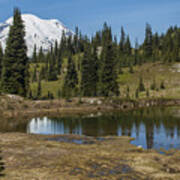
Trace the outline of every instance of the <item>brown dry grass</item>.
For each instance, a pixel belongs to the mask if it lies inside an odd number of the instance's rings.
[[[159,154],[153,150],[147,151],[134,146],[129,143],[130,138],[126,137],[107,137],[107,140],[99,142],[95,141],[95,144],[78,145],[71,143],[65,143],[45,140],[47,137],[35,135],[29,135],[16,133],[8,134],[0,134],[0,146],[2,150],[3,161],[5,164],[5,176],[1,179],[6,180],[30,180],[34,179],[43,180],[81,180],[96,179],[101,180],[134,179],[138,180],[145,179],[151,179],[156,180],[165,179],[180,180],[180,152],[174,150],[171,156]],[[68,138],[80,138],[82,137],[70,136]]]

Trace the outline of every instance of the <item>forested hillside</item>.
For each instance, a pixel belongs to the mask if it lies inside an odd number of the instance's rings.
[[[128,34],[127,36],[122,26],[120,41],[118,42],[117,37],[113,37],[110,27],[105,23],[102,30],[97,32],[95,36],[90,39],[86,36],[82,36],[77,27],[75,37],[63,37],[60,44],[56,43],[49,53],[45,56],[42,52],[36,53],[36,48],[34,48],[34,54],[32,58],[31,69],[32,94],[34,98],[38,90],[38,87],[41,86],[47,90],[42,90],[44,95],[53,92],[53,96],[57,97],[90,96],[117,96],[128,97],[129,95],[139,97],[139,93],[144,90],[144,94],[151,94],[151,90],[158,90],[165,89],[168,82],[168,76],[173,73],[173,64],[180,61],[180,29],[176,27],[170,27],[165,34],[152,33],[151,25],[147,24],[145,31],[145,40],[140,46],[136,40],[134,48]],[[139,82],[142,77],[143,83],[147,84],[145,88],[139,87]],[[148,74],[144,70],[147,68],[151,73],[153,70],[153,74],[149,74],[149,78],[143,75]],[[175,78],[175,75],[171,75],[171,82]],[[179,75],[176,72],[176,77]],[[68,91],[68,94],[63,93]],[[166,69],[168,65],[169,70]],[[153,62],[155,66],[152,66]],[[162,72],[158,73],[162,69]]]
[[[120,37],[113,36],[111,27],[105,23],[101,31],[96,32],[94,36],[90,38],[82,34],[77,27],[74,35],[67,36],[63,32],[61,42],[56,42],[48,53],[43,53],[43,50],[37,51],[36,45],[34,45],[33,56],[27,61],[26,53],[27,49],[24,43],[24,26],[21,20],[19,11],[15,9],[14,18],[14,25],[11,27],[6,49],[4,54],[0,46],[0,61],[1,83],[1,91],[4,93],[18,94],[33,99],[42,99],[65,98],[75,97],[116,96],[129,98],[150,97],[153,90],[153,94],[159,94],[158,91],[166,89],[169,85],[169,81],[173,81],[173,74],[169,80],[169,74],[172,74],[172,66],[180,61],[180,29],[177,27],[170,27],[165,34],[153,33],[151,26],[148,24],[146,25],[144,42],[139,45],[137,40],[134,46],[131,41],[129,35],[125,33],[124,27],[121,27],[121,33]],[[152,72],[146,78],[146,70]]]

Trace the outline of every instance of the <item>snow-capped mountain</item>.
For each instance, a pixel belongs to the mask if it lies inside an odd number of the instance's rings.
[[[34,15],[30,14],[22,14],[22,18],[24,22],[26,34],[25,38],[28,49],[28,56],[31,56],[33,52],[34,45],[36,44],[37,48],[37,52],[39,50],[42,45],[42,47],[44,52],[48,51],[48,48],[49,50],[52,44],[53,46],[56,40],[60,42],[62,35],[63,31],[64,31],[66,36],[73,35],[73,32],[64,26],[59,20],[53,19],[49,20],[45,20],[41,19]],[[13,19],[11,16],[5,23],[0,23],[0,41],[4,50],[6,43],[6,41],[8,36],[9,30],[10,25],[12,25]]]

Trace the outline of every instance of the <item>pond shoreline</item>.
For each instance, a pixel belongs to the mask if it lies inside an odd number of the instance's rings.
[[[29,117],[38,116],[40,117],[48,115],[55,115],[83,114],[101,112],[126,111],[138,109],[142,108],[146,108],[158,106],[180,106],[180,99],[164,99],[166,98],[144,99],[133,100],[129,99],[101,98],[82,98],[80,101],[77,97],[71,100],[67,100],[69,101],[63,99],[57,100],[34,101],[26,100],[22,98],[17,96],[11,97],[4,96],[2,97],[1,98],[0,105],[0,109],[2,116],[6,118],[17,117]]]
[[[180,151],[175,149],[164,151],[160,154],[155,149],[146,150],[139,146],[139,148],[129,142],[133,139],[132,138],[123,136],[119,137],[115,136],[109,136],[98,139],[93,137],[74,135],[37,135],[22,133],[15,133],[0,133],[0,156],[4,165],[3,175],[2,179],[26,179],[28,180],[37,178],[37,173],[39,179],[56,179],[57,177],[60,179],[90,179],[94,178],[99,179],[137,179],[141,180],[149,178],[154,180],[165,179],[180,179]],[[64,100],[40,101],[30,101],[22,99],[14,99],[10,98],[3,101],[7,103],[1,110],[5,117],[13,118],[17,124],[21,120],[25,123],[30,117],[52,115],[58,115],[87,114],[98,112],[126,111],[141,108],[160,106],[180,106],[180,100],[161,99],[137,100],[129,100],[94,98],[83,98],[80,104],[77,99],[73,99],[70,103]],[[81,143],[79,144],[73,142],[75,142]],[[1,103],[3,102],[1,98]]]

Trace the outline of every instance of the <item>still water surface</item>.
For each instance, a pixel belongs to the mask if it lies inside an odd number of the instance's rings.
[[[21,119],[11,119],[5,120],[0,118],[0,132],[18,132],[38,134],[74,134],[98,137],[113,135],[118,136],[123,136],[121,135],[130,136],[136,139],[131,144],[140,145],[144,148],[151,149],[151,148],[158,149],[163,148],[167,150],[173,148],[180,149],[180,107],[176,107],[164,108],[156,107],[156,108],[136,110],[122,113],[123,112],[102,114],[100,113],[95,114],[91,114],[84,116],[54,117],[34,118],[29,120],[29,121]]]
[[[167,150],[173,148],[180,149],[180,108],[176,107],[166,108],[160,108],[156,108],[136,110],[134,111],[103,114],[99,113],[95,114],[91,114],[87,116],[63,117],[54,117],[34,118],[30,120],[26,127],[27,133],[40,134],[74,134],[90,136],[98,137],[111,135],[122,136],[130,136],[136,139],[131,144],[140,145],[144,148],[149,149],[153,148],[158,149],[163,148]]]

